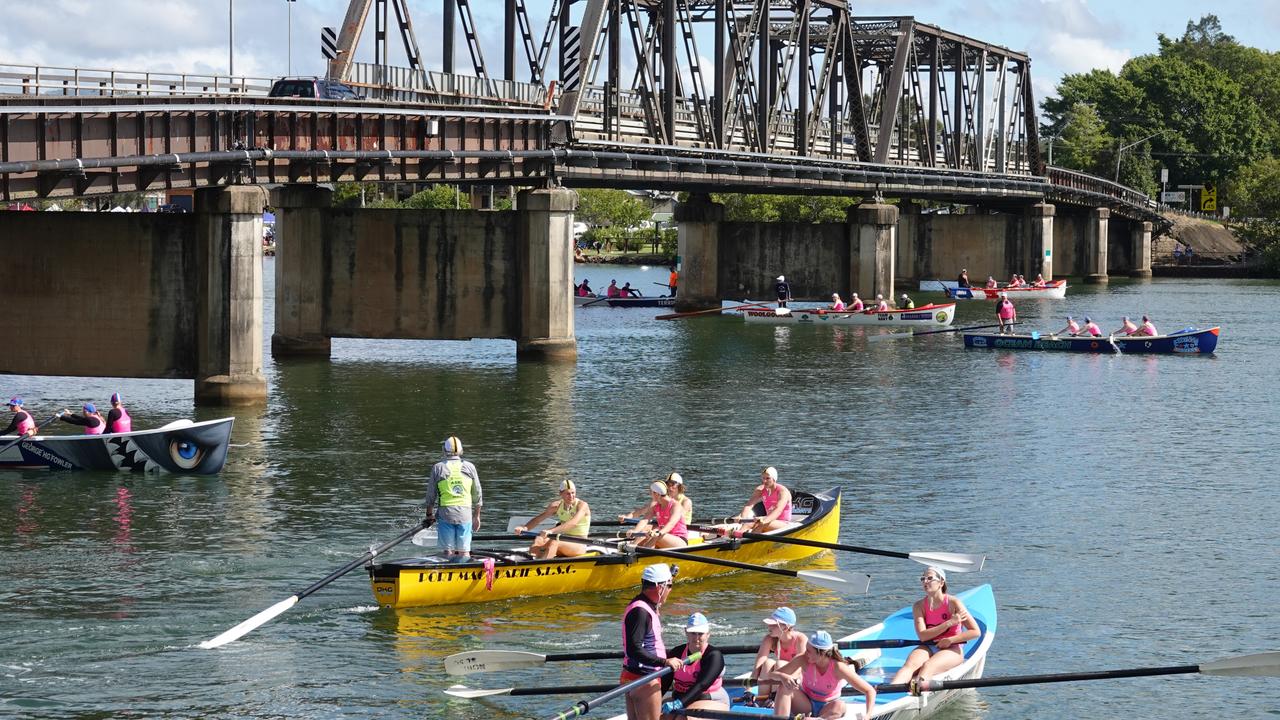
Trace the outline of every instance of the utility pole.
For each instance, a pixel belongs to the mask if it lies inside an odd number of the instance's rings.
[[[1116,153],[1115,182],[1119,182],[1119,175],[1122,153],[1126,150],[1137,146],[1158,135],[1160,133],[1154,133],[1133,143],[1123,145],[1118,148]]]
[[[234,77],[234,11],[233,6],[234,0],[228,0],[228,14],[229,20],[228,24],[229,38],[228,42],[229,58],[229,75]]]
[[[286,4],[288,9],[288,19],[287,23],[288,27],[287,35],[288,39],[287,46],[288,48],[287,75],[292,76],[292,4],[297,0],[286,0]]]

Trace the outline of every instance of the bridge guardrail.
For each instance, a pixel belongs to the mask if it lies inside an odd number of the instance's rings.
[[[182,95],[202,96],[221,95],[266,96],[274,80],[268,78],[182,73],[162,73],[101,69],[30,65],[0,64],[0,94],[93,96]]]

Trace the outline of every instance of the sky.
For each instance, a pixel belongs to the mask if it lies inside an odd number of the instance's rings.
[[[340,26],[348,0],[101,0],[0,0],[0,73],[4,64],[73,67],[138,71],[225,74],[233,60],[236,75],[271,78],[289,74],[289,5],[292,10],[292,75],[324,75],[319,39],[321,26]],[[1180,37],[1188,22],[1210,11],[1219,16],[1224,30],[1245,44],[1271,51],[1280,50],[1280,1],[1248,2],[1237,0],[1207,3],[1184,0],[919,0],[913,2],[883,0],[852,3],[855,16],[912,15],[921,22],[1030,55],[1037,102],[1053,93],[1061,76],[1103,67],[1117,72],[1129,58],[1156,51],[1158,33]],[[439,32],[442,0],[408,0],[420,48],[430,69],[440,68]],[[501,70],[502,0],[472,0],[490,69]],[[549,12],[550,0],[527,0],[535,33],[539,34]],[[373,60],[372,17],[355,55],[360,62]],[[392,14],[392,63],[405,65]],[[470,65],[462,38],[456,41],[458,66]],[[229,21],[234,18],[234,47],[229,51]]]

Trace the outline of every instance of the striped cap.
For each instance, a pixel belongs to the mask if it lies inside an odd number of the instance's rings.
[[[463,455],[463,446],[460,440],[455,436],[450,436],[443,442],[443,450],[446,455]]]

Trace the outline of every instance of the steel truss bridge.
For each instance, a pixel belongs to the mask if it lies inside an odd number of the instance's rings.
[[[547,22],[535,27],[524,0],[504,0],[502,77],[495,77],[485,60],[471,0],[443,0],[441,71],[424,69],[406,0],[351,0],[328,72],[367,94],[363,102],[267,98],[270,79],[203,77],[0,65],[0,200],[61,197],[235,183],[426,182],[491,185],[548,185],[866,195],[1019,205],[1041,201],[1109,208],[1125,217],[1164,224],[1147,195],[1099,178],[1045,166],[1039,150],[1029,56],[903,17],[855,17],[844,0],[553,0]],[[374,63],[354,62],[355,50],[370,14],[374,20]],[[390,10],[394,10],[407,64],[390,65]],[[470,68],[455,65],[455,39],[467,44]]]

